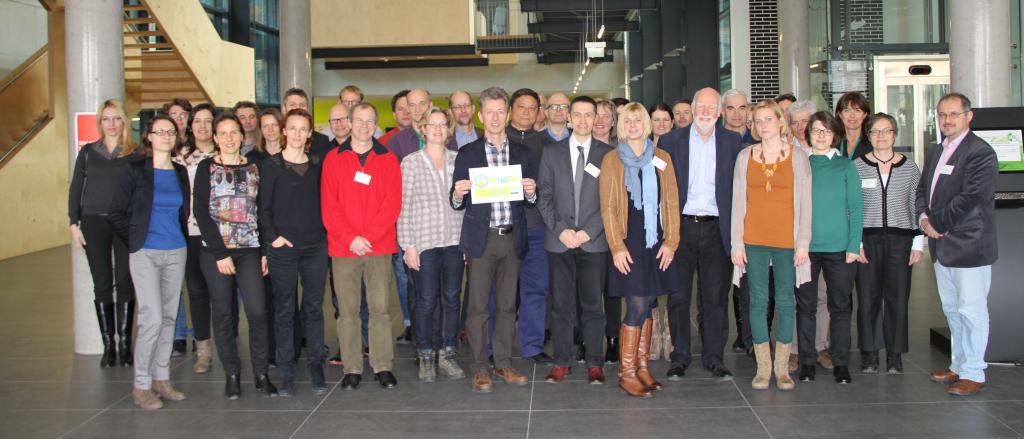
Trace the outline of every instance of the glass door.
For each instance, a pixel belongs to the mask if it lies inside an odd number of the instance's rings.
[[[939,99],[949,91],[949,63],[947,55],[929,55],[901,56],[879,56],[874,59],[875,80],[874,85],[874,108],[878,111],[883,111],[896,119],[899,131],[894,144],[895,150],[912,158],[919,166],[923,164],[925,149],[939,142],[935,106]]]

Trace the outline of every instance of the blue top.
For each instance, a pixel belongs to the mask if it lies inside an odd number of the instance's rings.
[[[148,232],[143,247],[144,249],[170,250],[186,247],[186,241],[179,223],[179,210],[182,205],[182,193],[174,170],[154,169],[154,190],[152,210]]]

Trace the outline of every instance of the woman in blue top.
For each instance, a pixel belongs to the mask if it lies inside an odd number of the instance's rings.
[[[189,212],[189,185],[187,169],[183,166],[172,162],[171,154],[178,149],[179,139],[175,122],[167,116],[159,115],[150,120],[143,136],[142,150],[150,159],[136,162],[131,165],[119,192],[114,195],[109,218],[117,234],[128,244],[130,269],[138,304],[137,334],[134,355],[134,402],[143,409],[152,410],[161,408],[163,404],[160,399],[178,401],[185,399],[185,394],[174,389],[169,380],[169,366],[176,319],[187,254],[186,241]]]

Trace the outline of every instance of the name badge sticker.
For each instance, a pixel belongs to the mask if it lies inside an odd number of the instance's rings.
[[[371,179],[371,175],[367,174],[360,171],[357,171],[354,177],[354,181],[369,186]]]
[[[666,162],[659,158],[660,157],[655,156],[652,160],[652,164],[659,170],[663,171],[665,170],[667,165]]]
[[[945,175],[951,175],[954,169],[954,165],[944,165],[939,171],[940,174]]]
[[[863,179],[865,180],[861,180],[861,187],[864,188],[873,188],[877,187],[878,181],[879,180],[873,179]]]
[[[593,178],[598,178],[601,172],[599,168],[590,163],[588,163],[584,169],[586,173],[590,174]]]

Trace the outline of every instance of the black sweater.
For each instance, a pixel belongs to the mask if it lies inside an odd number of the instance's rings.
[[[140,160],[141,156],[134,154],[123,157],[108,158],[103,140],[99,140],[88,144],[79,150],[72,175],[70,186],[68,204],[68,212],[70,224],[79,224],[82,215],[108,215],[113,197],[121,190],[121,183],[127,178],[128,166],[131,162]],[[119,152],[119,148],[114,150],[115,155]]]
[[[282,154],[278,153],[262,161],[261,169],[259,219],[261,236],[267,246],[282,235],[298,248],[326,242],[326,231],[321,218],[320,179],[322,166],[319,157],[309,153],[309,161],[304,164],[293,164],[284,160]],[[295,168],[306,166],[305,171],[300,175]]]

